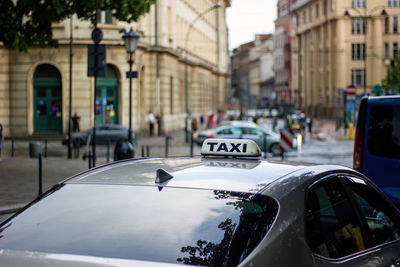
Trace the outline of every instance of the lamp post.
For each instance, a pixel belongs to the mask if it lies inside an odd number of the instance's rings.
[[[188,41],[189,35],[196,21],[197,21],[207,13],[222,6],[219,2],[210,8],[201,13],[190,23],[189,28],[186,34],[185,41],[185,110],[186,114],[185,121],[185,140],[187,144],[188,142],[188,119],[189,115],[188,94]]]
[[[383,8],[381,6],[375,7],[368,12],[366,6],[364,9],[365,11],[363,15],[358,9],[352,7],[351,9],[356,11],[359,15],[360,17],[365,19],[365,23],[364,42],[365,46],[364,65],[364,94],[368,93],[367,92],[367,57],[367,52],[368,48],[367,47],[368,23],[368,19],[374,17],[373,12],[377,10],[379,8]],[[353,17],[346,8],[344,15],[346,17],[353,18]],[[381,14],[381,16],[387,17],[388,15],[385,9],[382,9]]]
[[[132,56],[135,52],[138,44],[139,36],[131,28],[129,32],[127,32],[124,30],[121,31],[125,33],[122,37],[125,43],[126,51],[129,55],[129,61],[128,59],[129,66],[129,70],[126,74],[129,79],[129,123],[128,140],[131,144],[132,142],[132,78],[138,77],[137,76],[137,72],[132,72],[132,66],[134,62],[132,58]]]

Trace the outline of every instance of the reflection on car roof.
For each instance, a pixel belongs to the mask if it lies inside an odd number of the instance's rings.
[[[113,184],[144,185],[156,185],[155,180],[157,170],[162,168],[174,177],[167,182],[168,186],[197,188],[217,190],[223,190],[247,192],[253,192],[258,191],[265,185],[287,174],[305,168],[304,163],[298,164],[294,163],[290,164],[284,164],[259,160],[211,158],[204,159],[199,157],[191,158],[147,159],[142,160],[126,161],[110,164],[82,174],[69,179],[67,183]]]

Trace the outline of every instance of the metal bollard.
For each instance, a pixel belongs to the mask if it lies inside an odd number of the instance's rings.
[[[141,156],[144,157],[145,153],[144,146],[141,146]]]
[[[11,142],[11,157],[14,157],[14,140],[12,137]]]
[[[41,195],[42,193],[42,154],[43,153],[39,152],[38,157],[39,167],[38,165],[39,169],[39,188],[38,195]]]
[[[110,141],[108,138],[107,143],[107,163],[110,162]]]
[[[190,139],[190,157],[193,157],[193,143],[194,145],[193,138],[193,132],[191,132]]]
[[[47,139],[45,139],[45,146],[44,157],[47,158]]]
[[[146,145],[146,156],[149,157],[150,155],[150,149],[149,145]]]
[[[87,158],[88,156],[88,165],[90,166],[88,166],[90,170],[92,167],[92,158],[91,151],[89,151],[88,154]]]
[[[168,158],[168,152],[169,140],[169,136],[167,136],[169,135],[165,136],[165,158]]]
[[[267,159],[267,150],[268,152],[267,144],[267,140],[266,135],[264,135],[263,144],[265,152],[264,154],[264,158]]]

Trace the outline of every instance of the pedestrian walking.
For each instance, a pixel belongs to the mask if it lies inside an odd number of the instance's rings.
[[[149,135],[152,136],[153,136],[154,132],[154,128],[155,118],[154,113],[153,115],[152,111],[149,111],[148,115],[149,131]]]
[[[80,130],[80,118],[76,112],[75,112],[72,118],[72,124],[73,128],[72,129],[73,132],[79,132]]]
[[[2,144],[2,143],[4,139],[3,131],[3,127],[1,123],[0,124],[0,161],[1,159]]]
[[[202,113],[200,116],[200,125],[201,129],[204,129],[204,125],[205,121],[204,116]]]
[[[313,121],[311,117],[310,118],[309,116],[307,121],[309,133],[312,134]]]
[[[196,117],[194,116],[192,119],[191,124],[191,128],[193,132],[197,131],[198,129],[198,122]]]

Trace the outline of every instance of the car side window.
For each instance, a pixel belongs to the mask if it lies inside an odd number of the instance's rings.
[[[224,129],[216,133],[219,135],[232,135],[233,133],[231,129],[232,128],[226,128],[228,129]]]
[[[309,189],[306,196],[306,208],[305,212],[307,241],[312,251],[317,254],[325,257],[335,259],[343,257],[365,249],[364,239],[361,232],[361,226],[359,221],[356,216],[350,201],[338,177],[332,177],[324,180]]]
[[[349,177],[345,182],[351,190],[361,211],[361,215],[365,220],[369,230],[370,247],[371,247],[386,243],[391,241],[400,239],[400,228],[399,219],[396,213],[386,200],[362,180],[358,178]]]
[[[252,135],[258,135],[262,132],[259,132],[257,129],[246,127],[242,127],[241,129],[243,134]]]

